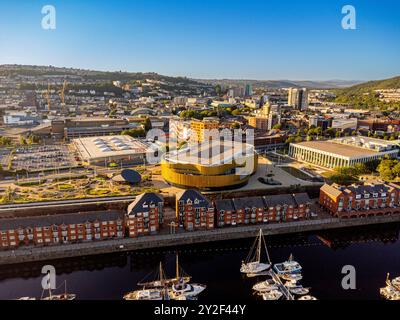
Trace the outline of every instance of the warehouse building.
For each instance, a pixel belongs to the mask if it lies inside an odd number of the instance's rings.
[[[147,152],[153,152],[151,148],[151,143],[124,135],[119,136],[90,137],[74,139],[73,144],[83,160],[90,165],[95,164],[102,165],[106,165],[110,163],[125,164],[143,164],[146,160]],[[158,151],[154,151],[155,154]]]

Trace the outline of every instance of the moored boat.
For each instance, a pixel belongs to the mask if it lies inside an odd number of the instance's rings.
[[[266,280],[258,283],[253,286],[253,290],[261,292],[269,292],[273,290],[278,290],[279,288],[279,287],[274,280],[270,279],[268,279]]]
[[[278,300],[282,298],[283,297],[283,293],[281,291],[277,290],[273,290],[269,292],[267,292],[262,294],[263,300]]]
[[[309,293],[310,289],[308,288],[304,288],[304,287],[300,285],[301,286],[297,286],[289,288],[289,291],[293,294],[302,296],[303,295],[307,295]]]
[[[293,255],[290,255],[289,259],[286,261],[282,263],[275,264],[273,268],[279,275],[282,274],[296,274],[301,273],[302,268],[300,264],[293,259]]]
[[[252,247],[246,260],[242,262],[242,265],[240,269],[241,273],[256,275],[263,272],[268,271],[271,267],[271,262],[269,256],[268,251],[264,237],[261,228],[259,233]],[[262,264],[261,260],[261,256],[262,244],[264,244],[264,246],[267,258],[267,262]]]
[[[307,295],[303,296],[299,298],[298,299],[298,300],[307,301],[315,301],[318,299],[315,297],[310,295]]]
[[[64,293],[62,294],[54,295],[52,292],[50,285],[50,282],[49,285],[48,291],[49,295],[47,297],[43,297],[43,292],[41,300],[45,300],[49,301],[50,300],[61,301],[74,300],[76,299],[76,295],[74,294],[67,293],[67,284],[65,280],[64,285]]]

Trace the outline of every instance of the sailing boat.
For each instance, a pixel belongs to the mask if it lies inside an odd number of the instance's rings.
[[[184,300],[188,299],[193,300],[202,292],[206,289],[205,285],[195,283],[191,284],[189,283],[191,277],[185,277],[189,280],[185,280],[185,278],[181,276],[179,263],[178,252],[176,255],[176,276],[173,282],[171,287],[170,292],[171,299],[178,300]]]
[[[159,272],[159,278],[154,281],[138,283],[139,286],[143,286],[143,289],[131,292],[123,296],[124,300],[194,300],[200,293],[206,289],[205,285],[189,283],[192,277],[183,274],[179,265],[178,253],[176,256],[176,274],[175,278],[167,279],[164,271],[162,267],[162,263],[160,261]]]
[[[154,281],[149,284],[144,284],[143,289],[130,292],[124,295],[123,300],[149,300],[153,301],[164,300],[169,300],[169,296],[166,284],[164,271],[162,267],[162,263],[160,261],[159,270],[159,274],[160,280]]]
[[[241,270],[240,268],[241,273],[250,274],[258,274],[268,270],[271,266],[271,262],[269,256],[268,251],[262,230],[260,229],[259,235],[257,237],[252,247],[246,260],[242,262]],[[261,263],[261,257],[262,243],[264,243],[265,250],[267,255],[268,263]]]
[[[64,285],[64,292],[63,294],[55,295],[52,294],[50,283],[49,282],[49,286],[48,290],[49,296],[43,298],[44,289],[43,291],[41,300],[55,300],[59,301],[66,300],[75,300],[76,296],[75,294],[68,294],[67,291],[67,283],[65,280]]]

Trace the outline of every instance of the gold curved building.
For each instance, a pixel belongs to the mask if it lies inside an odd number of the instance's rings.
[[[209,144],[204,143],[190,145],[186,148],[165,154],[161,162],[162,175],[165,180],[172,185],[184,188],[195,188],[203,190],[230,189],[240,187],[248,183],[249,177],[257,171],[258,157],[252,145],[229,141],[230,142],[221,142],[217,141]]]

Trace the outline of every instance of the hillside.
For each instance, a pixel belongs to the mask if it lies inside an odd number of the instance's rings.
[[[348,104],[358,108],[376,109],[387,110],[400,110],[400,102],[385,102],[381,100],[379,94],[375,92],[375,90],[394,89],[400,89],[400,76],[392,78],[383,80],[374,81],[370,81],[347,88],[333,90],[337,97],[334,102],[345,104]]]
[[[212,85],[239,86],[243,86],[247,84],[252,84],[254,88],[276,89],[293,87],[315,89],[334,89],[348,87],[360,83],[360,81],[346,81],[340,80],[318,81],[313,81],[277,80],[246,80],[224,79],[195,79],[196,81]]]
[[[18,76],[35,76],[39,77],[54,76],[78,76],[83,78],[86,80],[109,81],[117,80],[124,81],[132,81],[150,79],[150,80],[163,81],[171,83],[181,83],[194,85],[198,85],[199,83],[188,78],[184,77],[173,77],[161,75],[154,73],[146,73],[136,72],[138,73],[115,71],[116,72],[99,71],[79,69],[69,68],[65,68],[50,66],[15,65],[0,65],[0,76],[5,76],[9,77]]]
[[[371,81],[352,86],[348,88],[342,89],[338,92],[342,94],[349,95],[359,94],[366,93],[376,90],[383,89],[400,89],[400,76],[392,78],[383,80]]]

